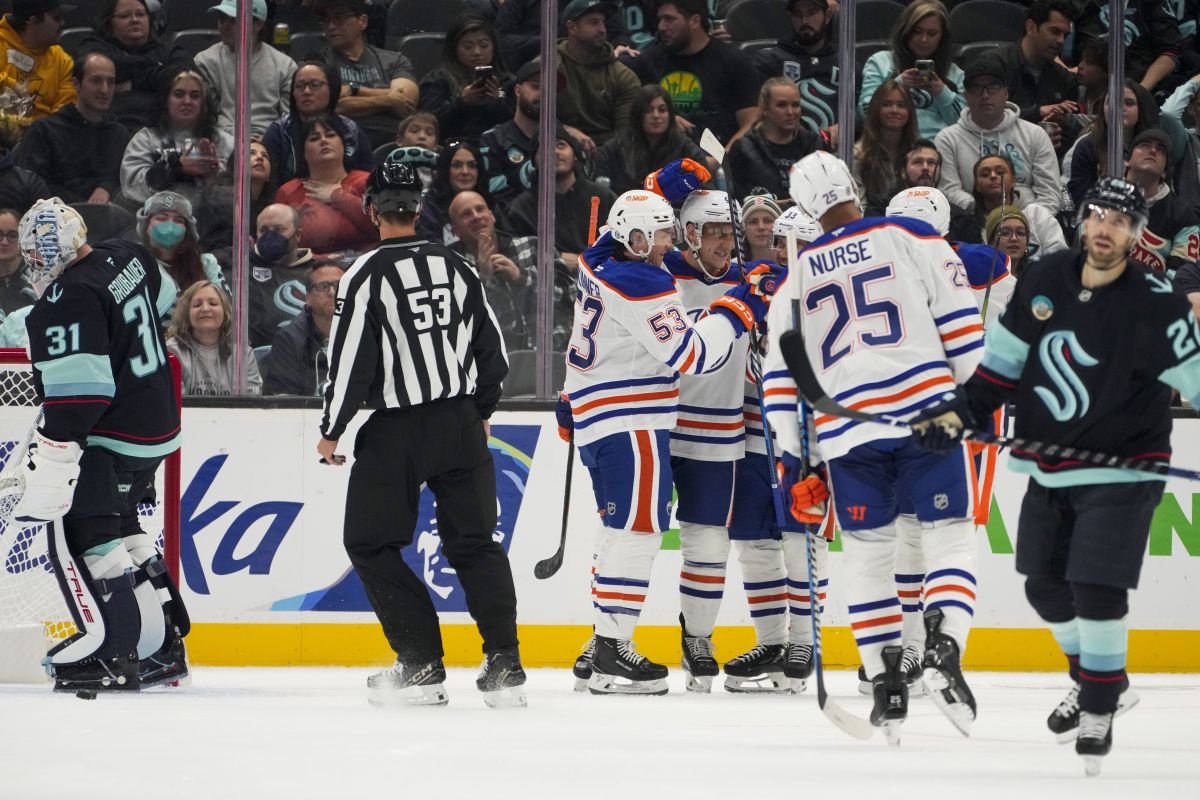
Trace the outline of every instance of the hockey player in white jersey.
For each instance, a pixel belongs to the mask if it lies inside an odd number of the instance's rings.
[[[673,277],[661,264],[671,245],[676,216],[665,199],[644,190],[621,194],[609,213],[608,231],[580,259],[574,328],[567,356],[566,398],[570,413],[559,421],[570,425],[584,465],[588,467],[604,529],[597,548],[594,585],[595,635],[589,690],[594,693],[666,694],[666,667],[649,661],[637,652],[631,639],[647,593],[653,560],[661,545],[661,534],[669,525],[672,482],[669,435],[676,425],[680,374],[706,374],[722,367],[736,340],[765,316],[768,299],[761,294],[771,285],[736,285],[710,303],[708,316],[693,323],[688,316]]]
[[[746,456],[738,463],[733,516],[729,537],[734,540],[756,639],[755,647],[724,664],[726,691],[742,693],[804,692],[813,667],[812,633],[805,530],[789,513],[781,530],[776,520],[769,472],[776,467],[768,461],[761,410],[752,377],[748,376],[744,386],[743,409],[746,433]],[[801,250],[823,233],[819,224],[793,205],[776,220],[773,229],[776,262],[788,264],[784,236],[792,230]],[[768,405],[796,411],[795,390],[783,397],[776,391],[765,398]],[[828,547],[824,537],[815,541],[815,556],[818,576],[824,576]],[[818,603],[824,603],[828,578],[819,577]]]
[[[792,199],[826,231],[791,265],[784,295],[798,298],[798,318],[808,356],[827,394],[856,409],[904,417],[938,401],[942,393],[972,373],[982,354],[982,325],[959,260],[946,242],[926,223],[904,218],[862,218],[850,170],[836,157],[819,151],[800,160],[790,172]],[[923,676],[939,707],[965,736],[975,715],[975,703],[959,666],[975,605],[975,543],[966,451],[960,447],[950,454],[929,460],[906,430],[818,415],[814,424],[849,567],[846,594],[851,627],[875,694],[871,720],[895,743],[907,711],[907,688],[901,668],[902,617],[893,582],[898,514],[913,513],[920,522],[929,571],[924,592],[926,635]],[[794,391],[778,347],[779,336],[791,327],[792,309],[784,302],[769,316],[768,388]],[[801,451],[796,416],[767,410],[785,452],[794,459]]]

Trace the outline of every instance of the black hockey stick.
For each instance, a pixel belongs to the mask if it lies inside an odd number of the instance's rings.
[[[553,576],[561,567],[564,559],[565,547],[568,525],[570,494],[572,482],[573,465],[575,457],[575,445],[573,436],[569,443],[562,520],[559,545],[557,551],[551,556],[536,563],[534,569],[535,578],[543,580]]]
[[[1081,461],[1093,466],[1144,472],[1161,476],[1200,481],[1200,471],[1176,467],[1162,461],[1144,461],[1014,437],[1001,436],[963,428],[962,439],[999,446],[1034,455],[1043,455]],[[822,388],[809,361],[802,336],[797,330],[783,333],[780,340],[780,352],[801,393],[815,408],[823,413],[849,419],[907,429],[912,429],[911,423],[886,415],[875,415],[848,408],[829,397]]]

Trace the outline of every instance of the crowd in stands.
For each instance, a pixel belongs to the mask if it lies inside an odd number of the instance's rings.
[[[1108,2],[1098,0],[859,0],[856,58],[854,121],[837,119],[842,80],[838,0],[544,0],[557,3],[557,127],[553,143],[540,143],[542,2],[534,0],[249,0],[253,22],[249,99],[251,203],[248,324],[250,349],[235,359],[231,302],[237,82],[238,0],[10,0],[0,31],[0,345],[21,346],[23,309],[36,300],[15,241],[18,220],[37,198],[56,195],[80,209],[95,238],[123,236],[146,244],[178,298],[162,322],[191,394],[229,394],[240,362],[247,393],[320,394],[328,371],[324,353],[339,277],[379,237],[361,205],[368,172],[392,152],[417,169],[427,187],[417,234],[452,246],[478,269],[517,369],[537,347],[538,280],[553,273],[553,349],[565,351],[573,313],[574,283],[595,199],[601,223],[618,194],[642,186],[645,175],[680,157],[708,163],[712,187],[730,190],[742,206],[746,258],[770,257],[772,223],[788,206],[788,168],[805,154],[853,138],[853,168],[867,215],[880,215],[897,191],[916,186],[939,187],[952,204],[950,240],[993,245],[1007,255],[1016,275],[1029,260],[1074,243],[1074,207],[1100,175],[1117,174],[1143,188],[1151,217],[1135,257],[1170,276],[1199,274],[1200,242],[1200,47],[1195,38],[1200,2],[1147,0],[1129,4],[1123,25],[1126,48],[1121,131],[1108,131]],[[538,163],[555,172],[553,272],[538,268]],[[729,150],[726,172],[697,145],[709,128]],[[1125,163],[1108,164],[1109,136],[1121,136]],[[513,375],[508,393],[532,386],[532,375]]]

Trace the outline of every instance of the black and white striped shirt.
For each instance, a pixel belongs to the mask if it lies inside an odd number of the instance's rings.
[[[398,409],[461,396],[472,396],[482,418],[488,418],[498,403],[508,364],[500,330],[474,268],[445,246],[417,237],[387,239],[377,249],[360,257],[340,281],[329,343],[329,380],[320,432],[326,439],[338,439],[359,407]]]

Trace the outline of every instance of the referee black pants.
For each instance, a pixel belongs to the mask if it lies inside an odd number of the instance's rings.
[[[497,522],[494,466],[476,407],[470,398],[457,398],[406,409],[376,411],[358,432],[347,496],[343,543],[392,648],[402,663],[420,664],[444,656],[437,613],[423,580],[404,563],[400,551],[413,540],[422,483],[427,483],[437,501],[437,523],[443,551],[463,587],[469,611],[482,637],[484,652],[517,645],[515,588],[507,555],[493,537]]]

